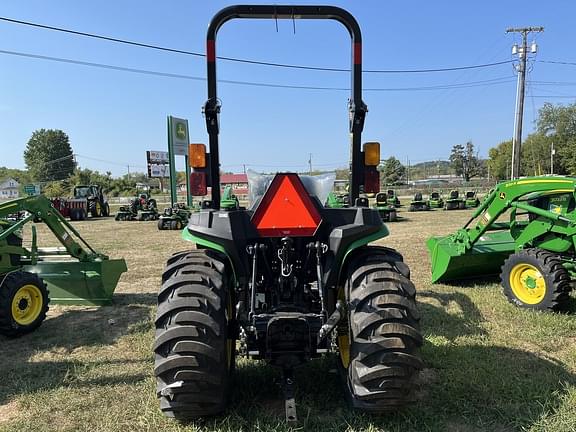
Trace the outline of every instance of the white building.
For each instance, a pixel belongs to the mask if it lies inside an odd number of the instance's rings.
[[[9,178],[0,182],[0,200],[8,200],[15,199],[19,197],[19,184],[15,179]]]

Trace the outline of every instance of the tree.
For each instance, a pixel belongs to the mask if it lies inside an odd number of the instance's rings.
[[[576,103],[566,106],[558,105],[556,106],[546,102],[543,107],[539,110],[539,117],[537,121],[537,130],[542,135],[548,135],[548,160],[550,156],[550,146],[553,142],[554,146],[557,150],[554,162],[554,171],[558,174],[565,174],[576,175]]]
[[[512,148],[512,141],[508,140],[501,143],[496,147],[489,149],[489,156],[488,165],[490,173],[490,177],[497,180],[504,180],[509,178],[510,174],[510,168]]]
[[[462,176],[463,180],[467,182],[472,178],[482,174],[482,165],[474,151],[474,146],[472,142],[468,141],[465,146],[459,144],[454,146],[453,147],[450,157],[450,161],[455,171],[456,175]]]
[[[383,175],[385,184],[394,184],[399,182],[404,176],[405,172],[405,168],[398,159],[393,156],[385,160],[381,171]]]
[[[49,181],[65,179],[73,172],[75,166],[72,149],[70,145],[68,136],[61,130],[41,129],[33,132],[31,137],[24,152],[24,159],[31,176],[38,181]]]

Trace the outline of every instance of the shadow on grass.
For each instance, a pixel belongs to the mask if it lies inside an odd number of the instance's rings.
[[[10,339],[0,336],[2,375],[0,382],[0,405],[10,399],[19,395],[63,387],[109,385],[125,383],[133,383],[146,379],[148,374],[132,374],[128,372],[110,376],[105,372],[113,367],[129,370],[129,365],[143,362],[140,360],[108,360],[105,355],[98,355],[91,358],[89,349],[97,347],[107,348],[123,336],[136,333],[147,333],[150,327],[150,308],[145,305],[119,305],[94,308],[64,308],[62,314],[49,318],[34,332],[16,339]],[[82,348],[87,348],[87,352],[81,352]]]
[[[511,430],[527,429],[544,416],[551,415],[563,404],[567,386],[576,386],[576,378],[563,364],[527,351],[482,343],[485,332],[482,328],[482,315],[470,299],[462,293],[442,294],[424,291],[420,296],[438,301],[440,305],[425,303],[420,304],[427,341],[421,351],[426,367],[417,381],[416,404],[402,411],[379,417],[351,410],[346,404],[342,380],[337,372],[339,358],[333,354],[299,368],[296,374],[296,399],[301,430],[324,430],[442,431]],[[285,424],[282,391],[273,381],[280,376],[280,371],[264,364],[239,360],[231,403],[227,415],[194,423],[206,429],[259,430],[295,430],[296,426]],[[441,337],[442,343],[434,344],[435,337]],[[459,313],[451,313],[456,306]]]

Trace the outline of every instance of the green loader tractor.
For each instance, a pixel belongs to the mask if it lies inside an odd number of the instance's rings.
[[[431,192],[428,200],[428,204],[429,208],[442,208],[444,207],[444,203],[443,196],[441,191],[435,191]]]
[[[112,296],[121,274],[127,270],[126,263],[123,259],[110,259],[106,256],[95,251],[53,206],[48,199],[41,195],[22,198],[0,204],[0,334],[10,337],[18,337],[35,330],[45,319],[49,303],[69,305],[104,305],[111,304]],[[31,222],[44,223],[61,243],[63,247],[38,247],[36,225],[31,226],[31,247],[23,247],[22,229],[24,225]],[[27,216],[17,221],[10,220],[6,217],[13,212],[27,212]]]
[[[460,197],[458,190],[451,190],[448,197],[444,202],[444,210],[456,210],[460,209],[461,210],[466,208],[466,204],[465,200]]]
[[[421,192],[417,192],[414,196],[414,198],[411,202],[409,207],[409,211],[411,212],[420,211],[426,211],[430,210],[430,207],[428,203],[428,200],[424,200]]]
[[[442,282],[473,278],[479,278],[499,274],[505,295],[513,303],[521,307],[542,310],[560,310],[566,308],[572,286],[576,280],[576,204],[575,200],[576,182],[574,178],[550,176],[526,178],[500,183],[483,201],[463,228],[448,236],[430,238],[427,242],[432,264],[432,282]],[[501,216],[510,218],[505,221],[498,221]]]
[[[465,195],[465,204],[466,208],[475,208],[479,206],[480,205],[480,201],[477,195],[477,191],[467,191]]]
[[[389,234],[376,209],[369,208],[367,199],[359,197],[361,186],[365,193],[378,193],[379,143],[366,143],[361,147],[361,134],[367,109],[362,99],[361,32],[356,20],[344,9],[328,6],[256,5],[227,7],[216,14],[209,25],[207,35],[207,70],[208,98],[203,108],[209,139],[209,154],[203,146],[196,146],[190,187],[194,196],[207,196],[207,186],[211,186],[211,206],[191,215],[188,226],[182,231],[182,237],[195,245],[189,249],[173,255],[166,264],[159,293],[154,347],[157,394],[163,414],[185,420],[218,414],[225,410],[231,394],[238,340],[245,355],[278,367],[282,372],[282,384],[287,422],[297,422],[294,369],[333,350],[337,351],[346,393],[353,406],[374,413],[394,411],[413,400],[415,378],[422,367],[419,351],[422,341],[413,285],[409,269],[397,251],[368,244]],[[344,25],[352,37],[352,94],[349,105],[351,146],[351,176],[348,208],[331,208],[323,205],[332,186],[288,172],[265,177],[250,184],[250,192],[255,194],[249,208],[221,205],[219,160],[220,100],[217,96],[215,41],[218,29],[226,22],[235,18],[274,19],[333,19]]]
[[[397,213],[396,209],[394,205],[388,203],[388,195],[385,193],[376,193],[375,203],[373,208],[375,208],[383,221],[388,222],[395,222],[397,219]]]

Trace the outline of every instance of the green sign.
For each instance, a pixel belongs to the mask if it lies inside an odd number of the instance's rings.
[[[188,121],[184,119],[180,119],[175,117],[170,116],[169,119],[171,139],[171,144],[173,149],[174,155],[179,155],[188,156],[189,135],[188,132]]]
[[[36,184],[28,184],[24,186],[24,191],[27,195],[32,196],[41,194],[40,193],[40,186]]]

